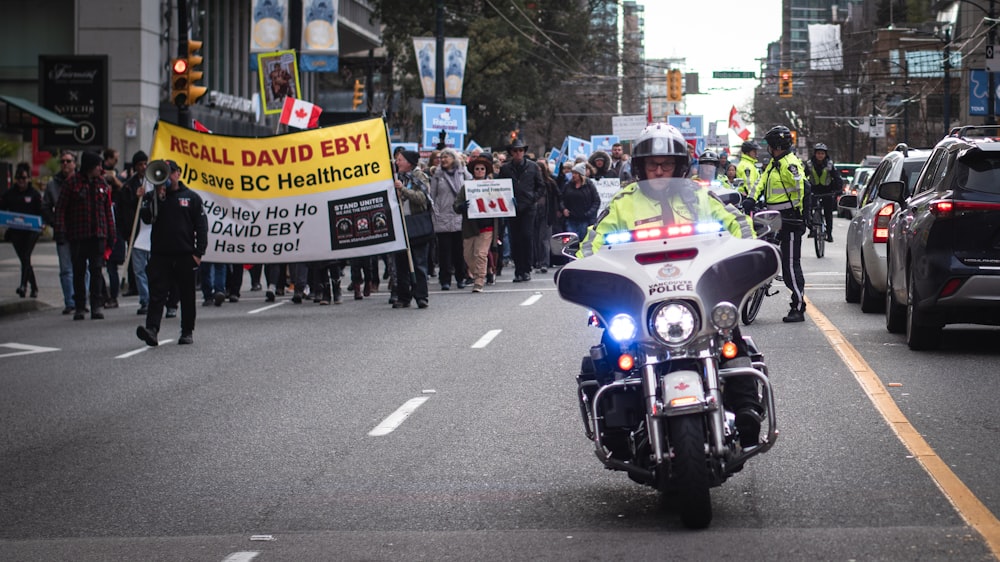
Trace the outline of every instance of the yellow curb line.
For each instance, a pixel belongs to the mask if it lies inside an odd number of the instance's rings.
[[[965,521],[981,534],[996,559],[1000,559],[1000,521],[972,492],[934,451],[903,414],[875,372],[841,333],[810,301],[806,298],[808,315],[822,332],[833,348],[853,374],[873,404],[903,444],[917,460]]]

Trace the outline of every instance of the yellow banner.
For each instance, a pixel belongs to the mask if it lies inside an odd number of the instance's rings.
[[[263,138],[232,137],[198,132],[160,121],[151,150],[151,160],[174,160],[181,168],[181,182],[202,197],[209,225],[209,243],[205,261],[221,263],[260,263],[316,261],[380,254],[406,248],[394,185],[389,146],[384,121],[378,118],[341,125]]]

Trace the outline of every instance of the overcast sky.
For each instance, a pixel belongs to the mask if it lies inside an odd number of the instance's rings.
[[[734,104],[738,108],[750,105],[757,80],[736,79],[712,80],[713,71],[729,70],[752,71],[759,77],[761,59],[767,56],[767,44],[779,40],[781,33],[781,0],[758,0],[752,3],[741,0],[716,0],[704,3],[679,0],[639,0],[645,6],[645,54],[647,59],[674,57],[686,58],[685,72],[699,72],[700,90],[706,94],[685,96],[688,113],[694,115],[704,115],[706,124],[713,120],[728,120],[730,109]],[[730,140],[735,143],[737,139],[734,134]]]

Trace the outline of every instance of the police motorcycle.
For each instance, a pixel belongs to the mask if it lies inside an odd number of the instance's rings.
[[[780,270],[776,247],[762,240],[734,238],[719,222],[647,228],[606,235],[604,247],[584,258],[575,260],[579,239],[574,232],[553,235],[552,248],[573,260],[559,271],[555,279],[560,297],[591,310],[590,324],[605,329],[602,341],[585,356],[577,379],[579,404],[586,436],[593,442],[597,458],[610,470],[625,471],[632,480],[656,488],[676,506],[685,527],[706,528],[712,519],[710,488],[721,485],[751,458],[772,448],[778,434],[773,393],[762,354],[748,335],[738,342],[739,305]],[[752,376],[764,411],[766,433],[752,445],[742,446],[734,413],[725,407],[722,396],[727,379]],[[772,211],[758,214],[754,225],[759,233],[778,228],[781,216]],[[668,178],[641,181],[670,182],[668,189],[695,190],[701,187],[690,179]],[[749,357],[737,362],[738,347],[748,351]]]

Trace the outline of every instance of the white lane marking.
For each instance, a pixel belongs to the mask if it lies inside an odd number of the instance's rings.
[[[235,552],[227,556],[222,562],[248,562],[252,560],[259,555],[259,551],[243,551],[241,552]]]
[[[372,430],[367,434],[370,436],[383,436],[392,432],[421,405],[429,399],[428,395],[410,399],[398,409],[387,417]]]
[[[533,304],[543,297],[541,293],[537,293],[530,297],[520,304],[520,306],[529,306]]]
[[[484,348],[498,335],[503,331],[501,329],[489,330],[486,334],[485,334],[476,342],[470,348],[477,349]]]
[[[125,353],[115,357],[115,359],[122,359],[131,357],[139,354],[153,348],[150,346],[144,346],[144,347]],[[159,340],[158,344],[161,346],[171,342],[175,340],[169,339],[164,340]]]
[[[275,308],[284,304],[289,301],[281,301],[273,304],[269,305],[256,309],[248,311],[247,314],[254,314],[269,310],[270,309]]]
[[[59,351],[59,348],[53,348],[8,342],[6,343],[0,344],[0,347],[6,347],[15,349],[21,351],[0,354],[0,358],[12,357],[17,356],[56,351]]]

